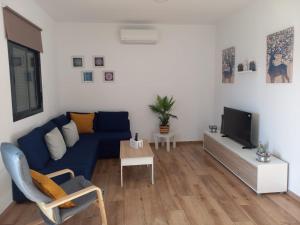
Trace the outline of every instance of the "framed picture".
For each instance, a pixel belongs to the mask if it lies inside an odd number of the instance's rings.
[[[105,65],[104,60],[104,56],[93,56],[93,59],[94,67],[104,67]]]
[[[84,57],[82,56],[72,56],[72,67],[75,68],[83,68],[84,66]]]
[[[93,83],[94,81],[94,75],[93,71],[82,71],[82,82],[85,83]]]
[[[115,76],[114,71],[104,71],[103,74],[104,78],[104,82],[114,82],[115,80]]]
[[[294,42],[294,27],[291,27],[284,30],[271,34],[267,36],[267,56],[266,69],[267,67],[266,76],[266,83],[291,83],[293,78],[293,64]]]
[[[231,48],[224,49],[222,53],[222,83],[234,83],[234,78],[235,72],[234,74],[235,62],[235,47],[229,47]]]

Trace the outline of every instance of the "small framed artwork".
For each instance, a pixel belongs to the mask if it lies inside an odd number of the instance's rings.
[[[104,78],[104,82],[114,82],[115,80],[115,76],[114,71],[104,71],[103,74]]]
[[[105,63],[104,62],[104,56],[93,56],[93,59],[94,67],[104,67]]]
[[[84,57],[82,56],[72,56],[72,67],[75,68],[83,68],[84,66]]]
[[[94,81],[94,75],[93,71],[82,71],[82,82],[85,83],[93,83]]]

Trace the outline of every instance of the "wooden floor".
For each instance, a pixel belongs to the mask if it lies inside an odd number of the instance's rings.
[[[102,160],[98,162],[93,179],[94,183],[105,190],[105,201],[109,225],[212,225],[300,225],[300,203],[285,194],[275,194],[258,196],[238,179],[206,153],[203,150],[200,144],[181,144],[175,150],[169,153],[162,149],[155,151],[155,185],[150,185],[150,167],[126,167],[124,173],[124,188],[120,188],[120,171],[119,160]],[[22,225],[39,217],[36,208],[32,204],[14,205],[5,215],[0,216],[0,224],[5,225],[13,224]],[[98,210],[93,206],[84,212],[66,222],[65,225],[98,225]]]

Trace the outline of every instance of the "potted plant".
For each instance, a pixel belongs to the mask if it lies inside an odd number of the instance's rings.
[[[169,133],[169,122],[170,118],[176,118],[177,120],[177,116],[172,114],[171,113],[173,107],[175,103],[175,101],[172,96],[171,98],[167,97],[169,96],[161,97],[158,95],[154,104],[149,106],[152,111],[157,114],[160,121],[160,133],[164,134]]]

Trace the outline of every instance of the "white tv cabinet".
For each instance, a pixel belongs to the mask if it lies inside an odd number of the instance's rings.
[[[266,163],[261,163],[256,160],[256,149],[246,150],[248,149],[243,149],[243,146],[232,140],[228,138],[224,137],[219,133],[215,133],[205,132],[203,146],[205,150],[221,163],[234,174],[258,194],[268,193],[287,192],[288,167],[287,163],[273,156],[272,157],[270,162]]]

